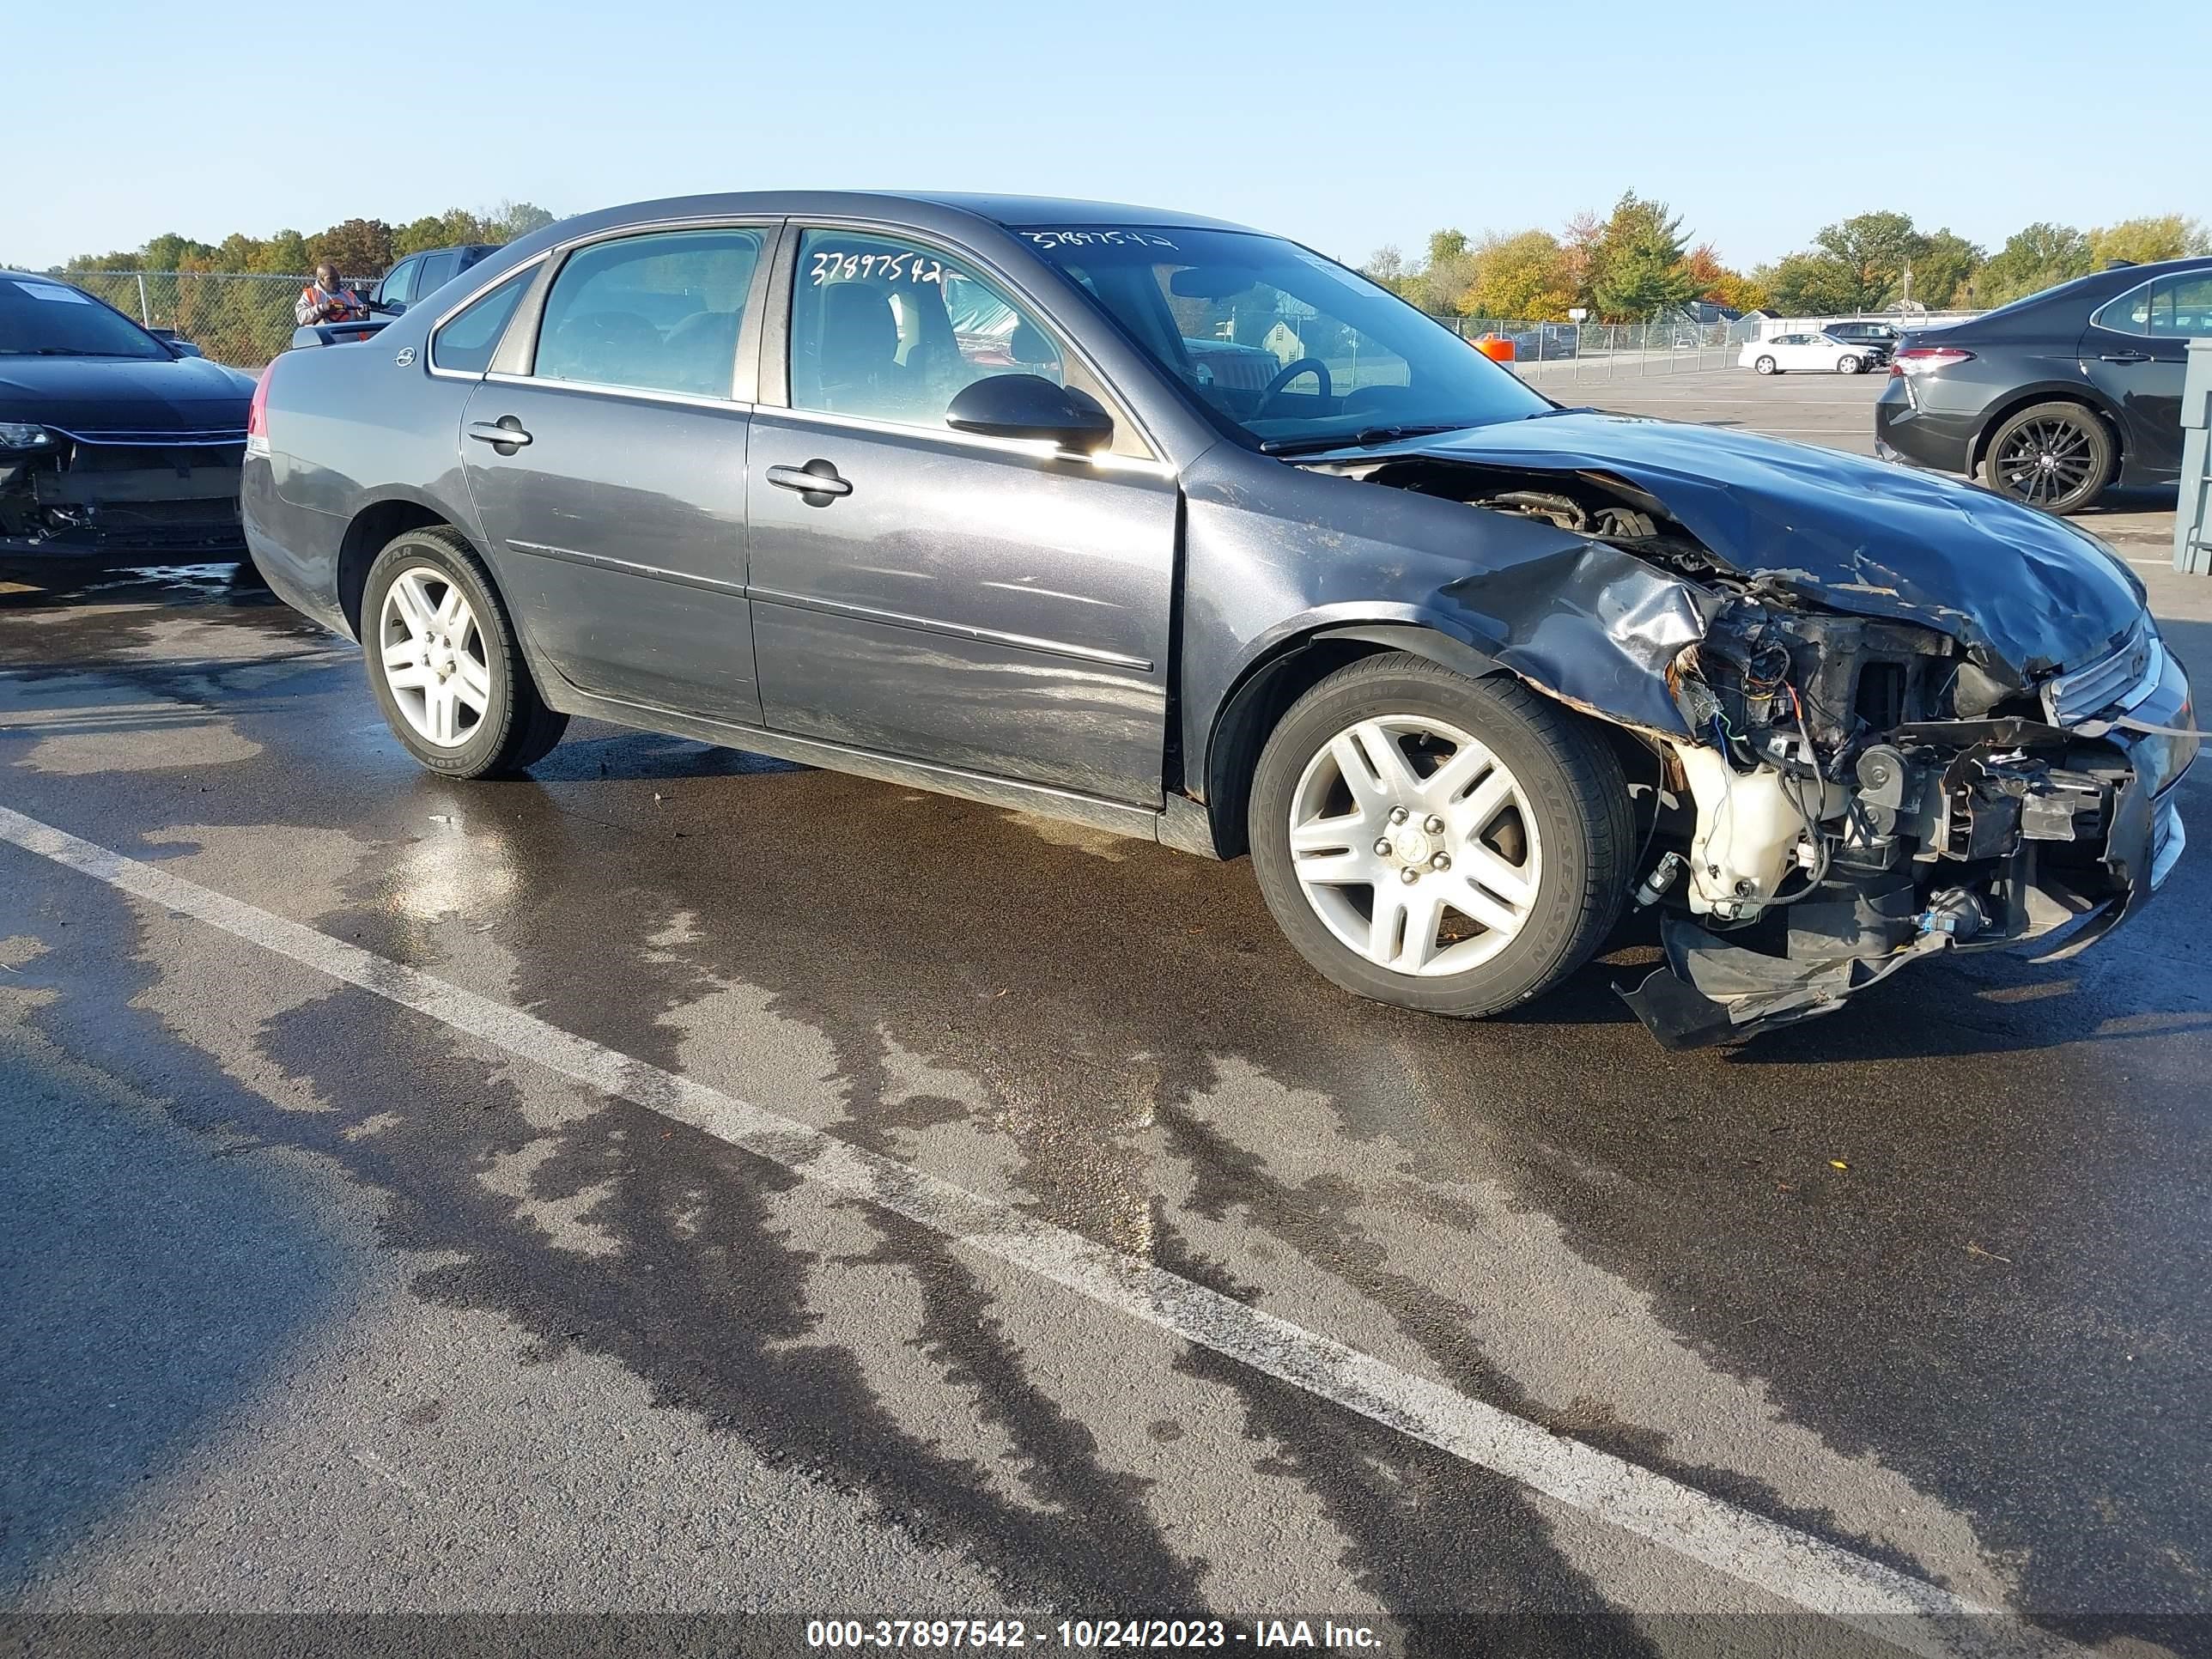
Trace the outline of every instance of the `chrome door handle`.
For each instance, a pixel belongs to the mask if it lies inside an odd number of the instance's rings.
[[[478,421],[471,423],[466,432],[469,437],[504,448],[513,448],[529,445],[532,441],[532,435],[523,428],[516,418],[509,416],[495,422]]]
[[[2101,354],[2100,360],[2107,362],[2124,363],[2136,363],[2151,361],[2149,354],[2136,351],[2109,354]]]
[[[776,465],[767,469],[765,476],[769,483],[799,493],[808,506],[823,507],[852,493],[853,484],[838,475],[833,463],[817,458],[799,467]]]

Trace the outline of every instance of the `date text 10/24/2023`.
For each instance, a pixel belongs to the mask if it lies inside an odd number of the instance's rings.
[[[1206,1619],[1062,1620],[1054,1623],[1002,1619],[836,1619],[809,1620],[805,1637],[810,1650],[913,1649],[931,1650],[1042,1649],[1083,1652],[1246,1649],[1379,1653],[1384,1646],[1381,1636],[1367,1626],[1323,1620],[1261,1618],[1234,1622]]]

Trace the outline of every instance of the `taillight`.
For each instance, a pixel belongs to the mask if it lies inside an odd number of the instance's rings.
[[[249,406],[246,435],[246,452],[251,454],[264,457],[270,453],[266,416],[266,401],[270,380],[274,367],[273,359],[258,377]]]
[[[1974,353],[1961,349],[1917,347],[1899,350],[1891,362],[1892,376],[1934,373],[1972,359]]]

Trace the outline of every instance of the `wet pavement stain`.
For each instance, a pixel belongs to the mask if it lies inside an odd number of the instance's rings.
[[[2196,959],[2185,917],[2212,894],[2195,867],[2107,950],[2057,971],[1994,957],[1936,964],[1824,1020],[1731,1054],[1665,1056],[1618,1009],[1602,964],[1513,1019],[1464,1028],[1350,1004],[1304,974],[1276,940],[1246,875],[1139,845],[1114,863],[1050,842],[987,810],[594,727],[530,781],[465,791],[419,780],[376,732],[351,652],[334,653],[282,696],[223,712],[264,752],[217,766],[182,818],[278,846],[292,827],[354,837],[362,857],[315,919],[339,936],[440,971],[483,921],[518,1004],[663,1066],[682,1052],[681,1012],[732,984],[756,988],[777,1018],[819,1033],[835,1060],[839,1133],[891,1153],[971,1122],[1040,1213],[1127,1248],[1170,1249],[1178,1218],[1158,1211],[1149,1132],[1197,1173],[1192,1210],[1347,1281],[1470,1392],[1511,1402],[1516,1385],[1464,1340],[1464,1288],[1398,1273],[1362,1202],[1449,1225],[1454,1187],[1479,1175],[1555,1221],[1568,1249],[1648,1294],[1658,1318],[1717,1372],[1759,1379],[1782,1410],[1844,1459],[1870,1454],[1972,1522],[2032,1611],[2148,1610],[2203,1605],[2201,1414],[2208,1202],[2187,1174],[2205,1151],[2205,994],[2175,964]],[[1317,1179],[1291,1186],[1188,1115],[1229,1056],[1325,1101],[1346,1148],[1392,1147],[1413,1179],[1383,1194]],[[137,659],[161,624],[101,616],[18,634],[0,618],[0,664],[35,681],[98,669],[149,691],[235,671],[203,653],[169,669]],[[191,858],[192,845],[134,846],[178,821],[180,789],[152,774],[24,778],[6,770],[12,801],[143,857]],[[604,1126],[566,1130],[529,1185],[548,1201],[615,1182],[588,1218],[624,1213],[641,1177]],[[453,832],[427,821],[441,811],[460,819],[458,867],[493,828],[514,884],[438,906],[412,850]],[[469,1224],[510,1236],[503,1276],[552,1254],[474,1167],[530,1143],[508,1136],[471,1152]],[[1598,1443],[1664,1468],[1662,1430],[1613,1417],[1601,1389],[1570,1417]],[[1775,1514],[1773,1491],[1708,1465],[1686,1478]],[[435,1150],[396,1123],[358,1143],[390,1148],[387,1177]],[[685,1146],[691,1181],[667,1180],[661,1231],[714,1164],[711,1148]],[[291,644],[284,611],[244,611],[223,623]],[[374,1022],[346,1014],[321,1039],[341,1054]],[[893,1055],[963,1085],[909,1090]],[[289,1034],[272,1062],[319,1075]],[[860,873],[823,824],[874,851]],[[2121,1528],[2078,1525],[2093,1500],[2126,1518]],[[723,1243],[749,1262],[767,1247],[744,1230]],[[26,734],[0,732],[0,763],[20,757]],[[653,1233],[631,1216],[617,1261]],[[1279,1275],[1255,1251],[1240,1270],[1261,1283]],[[1617,944],[1625,960],[1649,948],[1631,929]],[[689,937],[656,943],[679,911]]]

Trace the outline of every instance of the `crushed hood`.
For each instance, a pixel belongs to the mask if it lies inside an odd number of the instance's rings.
[[[1869,459],[1717,428],[1577,410],[1306,459],[1324,464],[1358,460],[1369,467],[1405,457],[1514,470],[1585,473],[1621,479],[1653,496],[1719,561],[1735,571],[1840,611],[1920,623],[1954,638],[1984,665],[2023,684],[2057,667],[2080,665],[2115,647],[2143,613],[2144,590],[2124,565],[2063,520],[1956,482]]]

